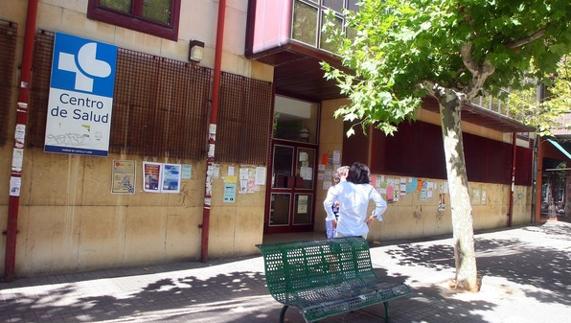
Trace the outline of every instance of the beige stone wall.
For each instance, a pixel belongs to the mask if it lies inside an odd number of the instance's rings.
[[[137,156],[112,155],[107,158],[99,158],[45,153],[38,149],[28,149],[25,164],[25,170],[20,207],[16,270],[19,275],[28,275],[43,272],[79,271],[100,268],[138,265],[179,260],[197,260],[200,256],[201,231],[198,226],[202,221],[204,186],[205,162],[182,160],[144,159]],[[209,254],[212,258],[256,253],[254,245],[262,242],[265,186],[261,186],[261,191],[249,194],[237,194],[237,202],[233,204],[223,203],[223,178],[214,179],[213,202],[210,224]],[[161,194],[142,192],[142,160],[163,162],[188,163],[192,165],[192,179],[182,181],[181,194]],[[136,195],[111,195],[111,166],[114,159],[136,160]],[[6,223],[6,204],[1,207],[0,221],[3,229]],[[220,174],[227,174],[227,164],[222,164]],[[1,257],[4,257],[4,240],[0,243]],[[2,159],[2,169],[9,168]],[[7,184],[6,177],[3,173],[2,181]],[[1,192],[4,201],[6,192]]]
[[[189,40],[199,40],[205,42],[204,58],[200,65],[213,67],[216,30],[217,13],[219,0],[203,0],[181,1],[181,6],[178,41],[174,41],[86,18],[88,0],[40,0],[38,8],[37,28],[55,32],[59,31],[114,44],[120,47],[188,62]],[[234,0],[227,2],[225,21],[225,33],[222,60],[222,70],[228,72],[268,81],[273,81],[273,67],[254,61],[246,59],[244,53],[248,0]],[[26,13],[27,1],[19,0],[2,0],[0,4],[0,18],[18,23],[19,27],[18,32],[20,39],[23,39]]]
[[[106,158],[50,154],[37,149],[26,148],[22,192],[19,210],[16,272],[20,275],[136,265],[177,260],[191,260],[200,258],[201,230],[197,227],[202,221],[205,167],[205,161],[171,160],[112,154]],[[88,0],[39,0],[37,28],[52,31],[59,31],[107,42],[121,47],[187,62],[189,40],[205,41],[205,58],[200,64],[211,68],[214,64],[214,54],[218,0],[205,0],[181,1],[181,9],[178,41],[172,41],[86,18]],[[209,254],[211,258],[249,254],[257,252],[254,245],[262,242],[265,187],[253,194],[237,194],[237,203],[223,204],[223,180],[219,178],[214,181],[210,227]],[[247,0],[227,1],[225,37],[221,70],[265,81],[273,81],[273,67],[246,59],[243,55],[246,23]],[[141,175],[142,160],[192,164],[192,180],[183,180],[181,194],[156,194],[142,192]],[[111,194],[111,164],[113,159],[128,159],[137,161],[137,191],[133,196]],[[17,66],[21,60],[27,1],[17,0],[0,0],[0,18],[18,23]],[[6,229],[11,140],[4,147],[0,147],[0,186],[6,188],[0,191],[0,230]],[[0,272],[4,270],[5,239],[0,239]],[[13,137],[15,98],[9,121],[9,138]],[[224,175],[227,167],[226,163],[220,167]],[[19,77],[15,71],[13,76],[15,81]]]
[[[368,237],[372,240],[387,240],[425,237],[450,233],[452,229],[451,220],[449,195],[445,194],[446,208],[442,213],[438,211],[439,196],[438,190],[434,190],[433,199],[420,200],[420,193],[414,192],[400,198],[398,202],[390,203],[383,222],[373,224]],[[470,182],[474,223],[474,230],[480,230],[505,227],[507,223],[507,217],[510,185]],[[334,150],[342,151],[343,131],[342,121],[333,118],[333,113],[338,106],[342,105],[346,101],[340,100],[322,101],[322,112],[320,140],[320,155],[324,153],[330,153]],[[514,196],[514,210],[513,225],[529,224],[531,211],[531,187],[523,186],[516,186]],[[315,231],[324,231],[324,220],[326,215],[322,205],[326,192],[322,187],[322,181],[317,182],[317,204],[315,222]],[[463,128],[465,132],[500,141],[504,141],[504,134],[464,122]],[[435,124],[439,124],[439,114],[424,110],[419,110],[417,120]],[[435,183],[438,187],[445,181],[436,179],[422,178]],[[482,194],[485,190],[485,199],[482,199]],[[391,178],[401,178],[393,176],[387,176]]]

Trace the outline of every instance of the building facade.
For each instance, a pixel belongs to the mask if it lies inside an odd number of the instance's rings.
[[[339,165],[360,161],[370,164],[376,186],[391,203],[384,222],[372,225],[370,240],[419,238],[452,232],[437,109],[429,98],[418,112],[416,123],[400,125],[398,135],[389,138],[372,129],[347,139],[344,135],[348,125],[333,117],[333,112],[347,102],[332,83],[323,80],[319,61],[337,62],[320,31],[326,7],[336,10],[339,27],[344,29],[342,9],[358,10],[354,1],[250,0],[141,1],[81,0],[38,0],[31,66],[31,84],[24,146],[21,167],[14,160],[14,141],[23,132],[16,114],[21,71],[24,62],[28,1],[9,0],[0,2],[0,70],[4,76],[0,82],[0,182],[5,189],[0,192],[0,229],[10,231],[9,222],[14,220],[13,196],[18,195],[17,225],[15,258],[6,257],[7,239],[0,239],[0,268],[5,271],[13,259],[17,276],[76,271],[204,258],[205,247],[209,258],[256,254],[256,246],[268,235],[293,232],[323,232],[325,215],[321,205],[333,170]],[[474,104],[465,108],[463,125],[475,229],[486,229],[531,223],[531,140],[515,136],[530,129],[498,113]],[[62,145],[98,137],[88,132],[59,137],[50,135],[48,123],[56,114],[50,104],[54,79],[54,63],[55,43],[62,34],[116,46],[116,70],[107,156],[48,152],[51,139]],[[212,122],[213,101],[219,102],[215,128]],[[223,42],[217,45],[217,28],[223,26]],[[219,4],[224,4],[224,21],[219,20]],[[218,88],[216,82],[218,56],[221,70]],[[214,152],[213,166],[208,167],[207,158]],[[125,190],[125,181],[133,188]]]

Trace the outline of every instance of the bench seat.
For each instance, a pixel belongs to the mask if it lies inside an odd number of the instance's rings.
[[[410,288],[404,284],[391,284],[380,281],[372,269],[369,250],[367,242],[361,238],[342,238],[329,240],[285,243],[258,246],[263,253],[266,272],[266,279],[269,291],[276,300],[284,305],[279,319],[283,322],[286,309],[290,306],[297,308],[302,314],[307,322],[312,322],[328,317],[364,308],[373,305],[383,303],[385,307],[385,318],[388,322],[388,302],[395,299],[410,294]]]

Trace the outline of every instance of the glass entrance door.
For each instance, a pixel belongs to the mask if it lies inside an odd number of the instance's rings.
[[[315,148],[302,146],[294,143],[281,143],[274,141],[272,149],[273,156],[269,208],[265,229],[266,233],[312,231],[314,215],[314,199],[316,152]]]
[[[271,164],[268,168],[268,182],[265,221],[265,233],[313,231],[315,197],[316,156],[318,145],[317,139],[318,129],[319,104],[276,95],[274,105],[274,116],[271,151]]]

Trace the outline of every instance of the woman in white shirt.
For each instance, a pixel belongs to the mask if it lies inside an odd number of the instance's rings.
[[[361,163],[355,162],[350,167],[347,180],[336,185],[328,190],[327,196],[324,202],[324,207],[327,214],[326,220],[333,222],[336,227],[336,237],[362,236],[365,240],[369,230],[368,226],[375,218],[379,221],[383,220],[382,214],[387,210],[387,204],[373,186],[369,184],[369,168],[365,165]],[[339,201],[339,219],[335,222],[335,216],[332,210],[332,206],[335,201]],[[375,203],[375,209],[371,216],[367,216],[368,205],[371,200]]]

